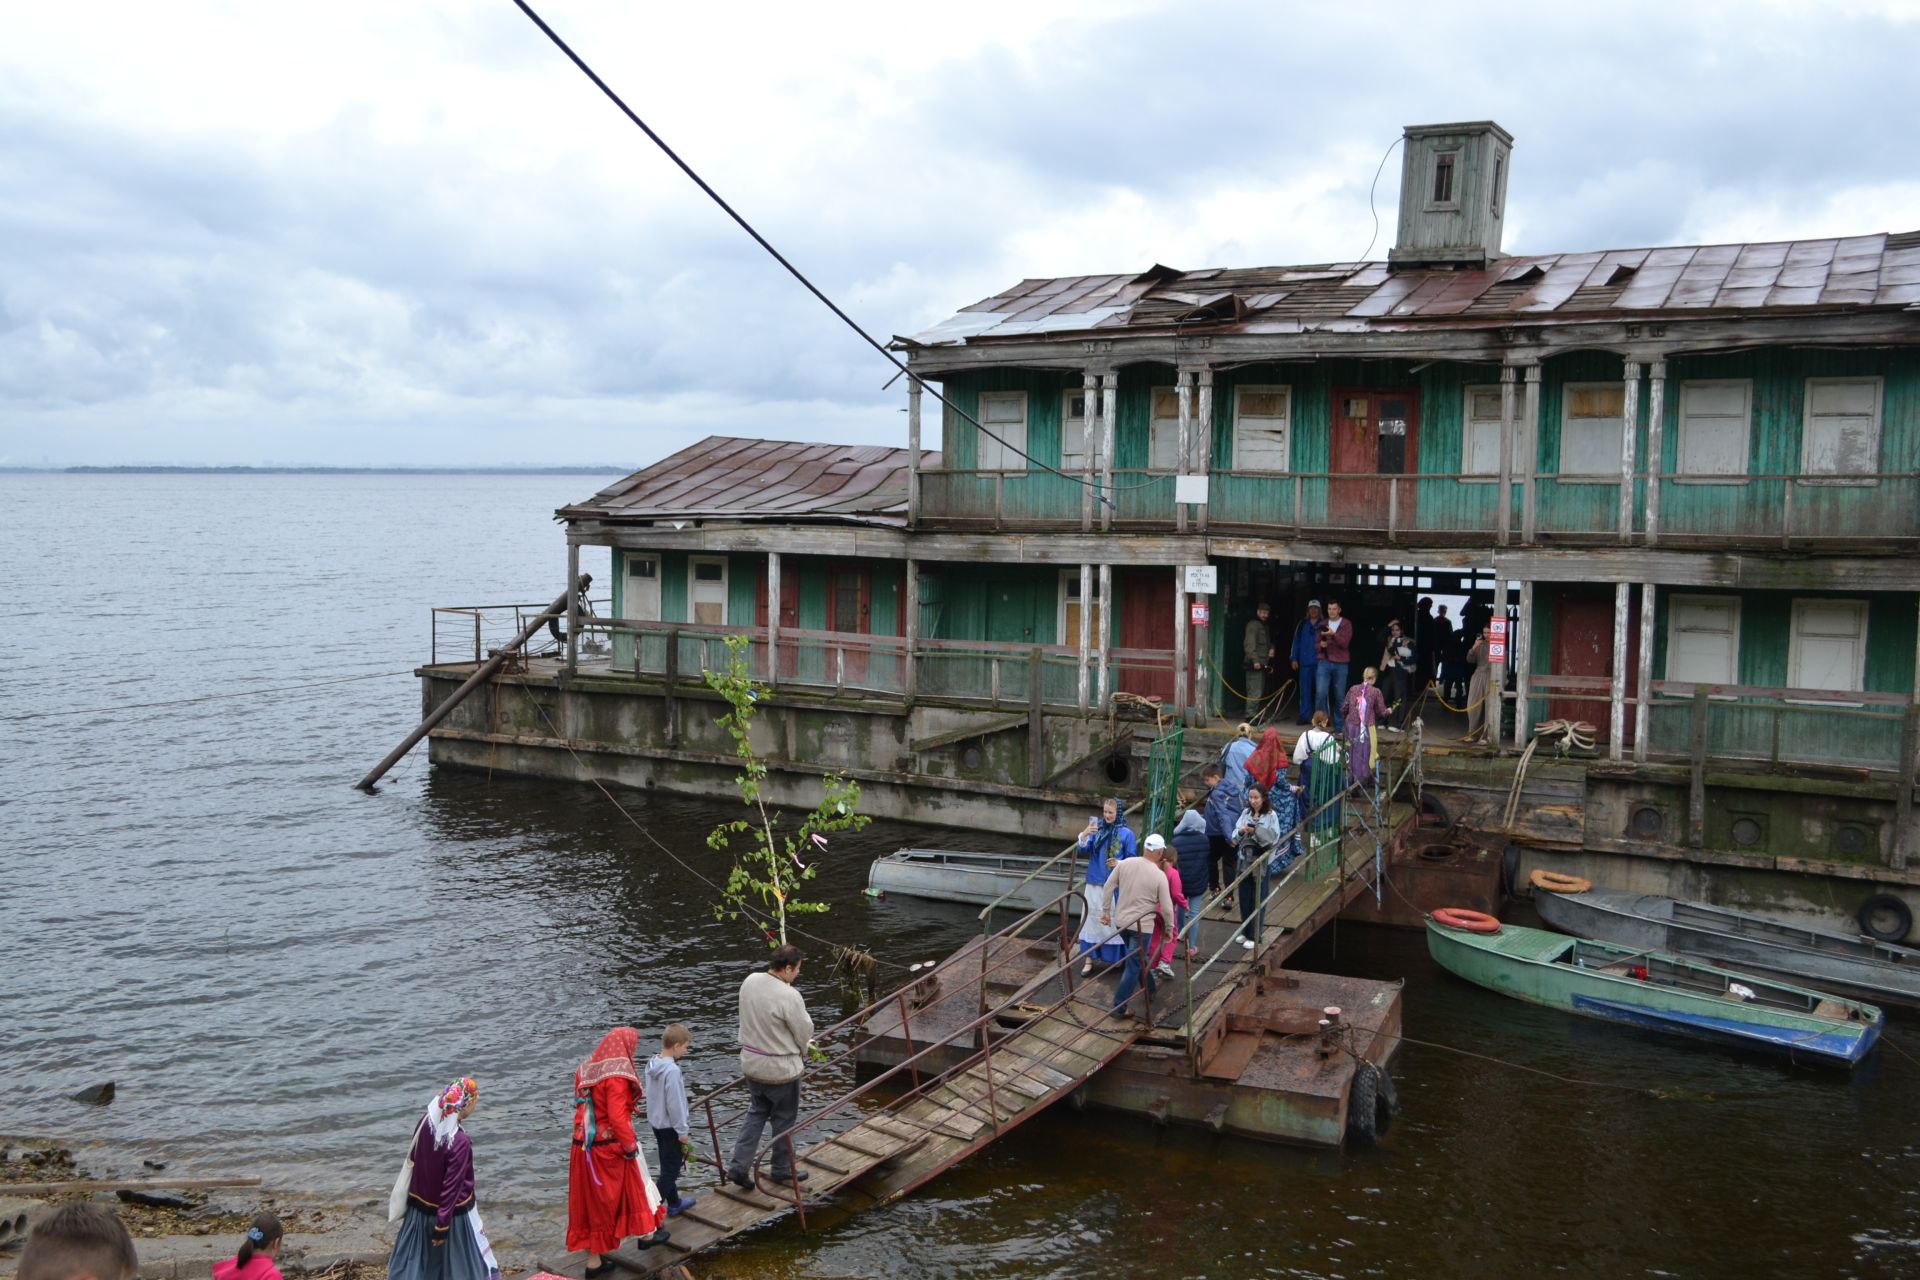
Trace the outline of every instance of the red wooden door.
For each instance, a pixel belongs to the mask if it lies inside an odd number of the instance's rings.
[[[863,636],[871,634],[872,583],[870,567],[834,566],[829,571],[828,594],[828,629],[833,632]],[[847,647],[844,658],[844,675],[848,681],[864,681],[867,676],[870,653],[865,647]],[[828,679],[834,679],[839,673],[839,654],[828,653]]]
[[[1614,599],[1612,593],[1561,597],[1554,607],[1552,674],[1611,680],[1614,653],[1613,631]],[[1599,686],[1590,693],[1583,690],[1581,698],[1550,697],[1545,719],[1586,720],[1597,728],[1596,740],[1606,740],[1610,732],[1609,689]],[[1629,692],[1637,662],[1638,636],[1630,625],[1627,661]],[[1623,744],[1632,744],[1631,715],[1624,721]]]
[[[799,624],[799,576],[797,567],[790,563],[783,563],[781,576],[779,629],[781,633],[778,669],[781,678],[792,678],[798,674],[798,647],[790,637]],[[761,567],[757,589],[755,624],[762,634],[753,643],[762,645],[768,618],[768,586],[766,569]]]
[[[1419,394],[1413,389],[1335,389],[1328,470],[1340,477],[1329,481],[1328,522],[1335,527],[1374,530],[1408,527],[1412,522],[1415,495],[1413,482],[1367,478],[1411,475],[1417,472]]]
[[[1120,606],[1118,647],[1122,649],[1172,651],[1175,643],[1174,592],[1173,570],[1167,567],[1122,570],[1116,577]],[[1156,665],[1150,668],[1120,665],[1113,674],[1113,689],[1159,698],[1171,704],[1174,688],[1172,668]]]

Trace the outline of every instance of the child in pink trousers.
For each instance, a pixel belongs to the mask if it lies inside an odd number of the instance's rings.
[[[1172,961],[1175,954],[1176,938],[1166,932],[1161,922],[1156,918],[1154,931],[1149,948],[1149,957],[1158,976],[1170,978],[1174,976]],[[1169,858],[1161,865],[1168,882],[1169,894],[1176,910],[1177,928],[1184,928],[1190,913],[1189,899],[1184,893],[1179,869],[1175,859]],[[1165,848],[1164,839],[1156,834],[1147,837],[1147,848]]]

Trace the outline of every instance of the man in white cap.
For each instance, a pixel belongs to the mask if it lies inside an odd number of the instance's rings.
[[[1162,867],[1167,855],[1165,839],[1156,833],[1148,836],[1143,844],[1141,857],[1120,860],[1108,878],[1101,924],[1118,928],[1126,947],[1125,969],[1115,996],[1113,1013],[1124,1017],[1134,993],[1144,984],[1150,1000],[1155,987],[1148,951],[1152,934],[1150,917],[1156,914],[1169,937],[1177,929],[1168,879]]]

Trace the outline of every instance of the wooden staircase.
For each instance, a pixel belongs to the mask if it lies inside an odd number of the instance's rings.
[[[669,1221],[671,1242],[639,1252],[616,1252],[608,1256],[623,1268],[644,1275],[655,1275],[728,1238],[793,1210],[805,1215],[805,1202],[844,1192],[864,1209],[904,1196],[1067,1095],[1133,1043],[1146,1029],[1142,1023],[1110,1014],[1103,989],[1095,987],[1058,1002],[949,1071],[889,1100],[873,1099],[873,1110],[847,1113],[854,1121],[839,1132],[805,1143],[803,1131],[839,1110],[863,1090],[832,1101],[795,1124],[796,1164],[810,1175],[798,1200],[792,1187],[758,1176],[752,1191],[728,1184],[700,1191],[698,1204]]]

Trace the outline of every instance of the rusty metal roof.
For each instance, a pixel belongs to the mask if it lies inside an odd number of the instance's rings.
[[[1814,240],[1603,251],[1500,258],[1481,270],[1390,270],[1384,262],[1350,262],[1305,266],[1183,271],[1159,265],[1138,274],[1031,279],[971,306],[908,341],[922,346],[1081,332],[1146,331],[1273,333],[1416,328],[1432,323],[1491,326],[1544,318],[1586,319],[1874,307],[1920,309],[1920,231]]]
[[[656,520],[661,519],[748,518],[904,525],[907,497],[907,450],[898,448],[805,443],[712,436],[557,512],[560,519]],[[923,450],[923,466],[938,466],[940,454]]]

